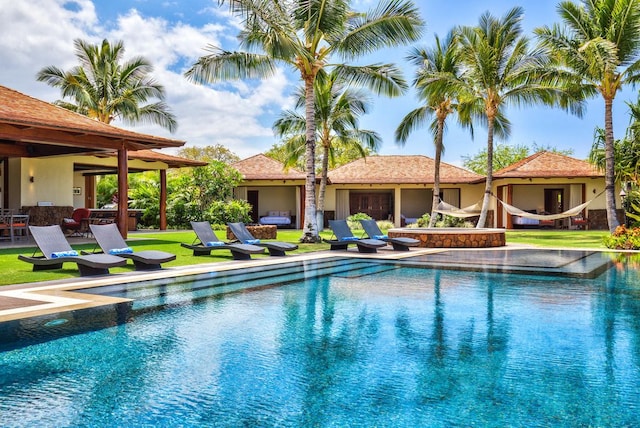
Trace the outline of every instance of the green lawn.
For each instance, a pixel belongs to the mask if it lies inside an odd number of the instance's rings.
[[[212,251],[212,256],[194,257],[191,251],[180,246],[181,242],[193,242],[195,234],[189,231],[151,233],[147,232],[130,233],[128,242],[131,247],[138,250],[147,249],[155,249],[170,252],[177,255],[177,260],[163,265],[169,267],[233,260],[229,251]],[[527,230],[523,231],[507,231],[507,243],[529,244],[544,247],[605,248],[602,242],[602,237],[606,236],[608,232],[604,231],[550,231]],[[74,264],[66,263],[63,270],[32,272],[31,265],[17,259],[18,254],[33,254],[33,248],[13,248],[0,250],[0,263],[2,275],[0,279],[0,285],[34,282],[68,278],[80,276]],[[278,240],[297,243],[301,235],[300,230],[278,230]],[[299,244],[300,248],[290,254],[326,250],[330,247],[326,244]],[[95,248],[93,244],[77,245],[71,240],[74,249],[91,251]],[[130,263],[127,267],[112,269],[113,273],[132,271],[133,267]],[[327,239],[331,237],[331,232],[323,231],[320,235]],[[223,232],[218,230],[217,234],[220,239],[225,239]],[[254,257],[268,257],[268,255]]]

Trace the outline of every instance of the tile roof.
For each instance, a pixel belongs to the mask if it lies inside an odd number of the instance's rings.
[[[376,155],[356,160],[330,171],[328,175],[331,184],[433,184],[435,161],[431,158],[419,155]],[[475,183],[483,181],[486,177],[453,165],[442,162],[440,172],[440,180],[442,184],[465,183]]]
[[[127,156],[131,159],[139,159],[145,161],[150,161],[152,162],[157,161],[166,163],[171,168],[206,166],[208,163],[206,162],[189,159],[149,150],[140,150],[136,151],[129,151]]]
[[[290,168],[284,172],[284,165],[280,162],[268,157],[263,154],[258,154],[232,164],[243,176],[245,180],[306,180],[306,174],[294,168]]]
[[[20,130],[33,128],[47,131],[61,131],[67,133],[70,146],[81,137],[90,141],[92,136],[99,136],[107,139],[145,145],[149,148],[172,147],[182,146],[185,142],[135,132],[123,129],[97,121],[47,102],[29,96],[9,88],[0,85],[0,125],[11,125]],[[30,141],[38,143],[47,143],[46,134],[38,141]],[[10,135],[2,135],[3,140],[12,140]],[[21,141],[19,137],[20,133],[16,132],[16,141]],[[101,148],[96,143],[96,149]]]
[[[592,165],[586,161],[560,154],[546,151],[541,151],[524,159],[498,171],[494,172],[493,178],[548,178],[561,177],[565,178],[578,177],[603,177],[604,173],[598,170]]]

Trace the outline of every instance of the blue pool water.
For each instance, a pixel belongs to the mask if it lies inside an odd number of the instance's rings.
[[[19,342],[0,354],[0,426],[185,426],[316,426],[320,427],[579,426],[640,426],[640,282],[637,271],[610,269],[593,279],[463,270],[436,270],[411,264],[334,261],[288,265],[281,270],[212,275],[197,282],[171,282],[104,288],[103,294],[124,295],[137,299],[124,316],[128,323],[39,343]],[[48,328],[63,328],[74,321],[58,317]]]

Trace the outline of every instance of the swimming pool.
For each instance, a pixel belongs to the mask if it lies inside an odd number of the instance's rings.
[[[400,262],[334,259],[302,263],[289,263],[278,269],[213,274],[196,282],[170,281],[106,287],[99,292],[136,298],[119,317],[131,322],[34,344],[17,343],[0,354],[0,421],[7,426],[464,426],[639,426],[640,422],[640,290],[637,271],[609,269],[591,279],[589,274],[610,265],[598,254],[580,254],[548,263],[559,268],[533,274],[535,254],[528,254],[524,273],[496,273],[486,263],[453,263],[451,269],[432,269],[443,260],[422,258]],[[63,317],[51,320],[49,328],[65,328]],[[576,264],[585,266],[583,277],[575,278]]]

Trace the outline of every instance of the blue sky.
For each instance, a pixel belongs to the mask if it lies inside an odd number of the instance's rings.
[[[54,65],[67,69],[76,64],[73,52],[73,39],[80,38],[97,43],[102,39],[123,40],[128,54],[145,56],[155,67],[154,76],[167,90],[167,101],[179,119],[179,129],[173,135],[154,125],[134,126],[132,130],[184,140],[190,145],[223,144],[243,158],[268,150],[275,141],[270,127],[278,113],[292,105],[291,93],[299,83],[296,74],[284,68],[275,76],[263,82],[233,82],[210,86],[197,86],[185,80],[181,75],[202,53],[207,43],[234,50],[238,27],[226,12],[226,7],[219,8],[216,0],[163,1],[141,0],[33,0],[7,2],[0,8],[0,28],[4,29],[0,43],[0,84],[48,101],[59,98],[57,90],[35,80],[36,73],[45,66]],[[546,145],[573,150],[575,157],[586,158],[592,143],[594,128],[603,125],[603,103],[600,97],[589,101],[584,118],[578,118],[562,111],[541,107],[507,110],[514,129],[507,144]],[[475,25],[482,13],[488,10],[495,16],[502,16],[510,7],[521,6],[525,9],[523,27],[528,35],[535,27],[557,23],[556,1],[483,1],[459,0],[450,2],[436,1],[416,1],[427,24],[423,39],[415,45],[426,46],[432,44],[434,33],[444,36],[455,25]],[[404,115],[418,105],[413,93],[395,99],[375,98],[373,112],[362,119],[361,127],[379,132],[384,139],[380,154],[422,154],[434,157],[432,139],[425,129],[414,132],[404,147],[395,145],[393,132]],[[477,126],[474,140],[464,131],[451,124],[446,133],[444,161],[460,165],[462,156],[475,154],[486,146],[486,131]],[[362,63],[395,62],[404,70],[406,79],[411,82],[415,70],[404,60],[409,47],[384,50],[361,60]],[[615,137],[622,137],[628,122],[628,110],[624,101],[635,101],[635,90],[629,88],[618,95],[614,109]],[[356,0],[353,4],[357,9],[366,10],[373,4],[373,0]]]

